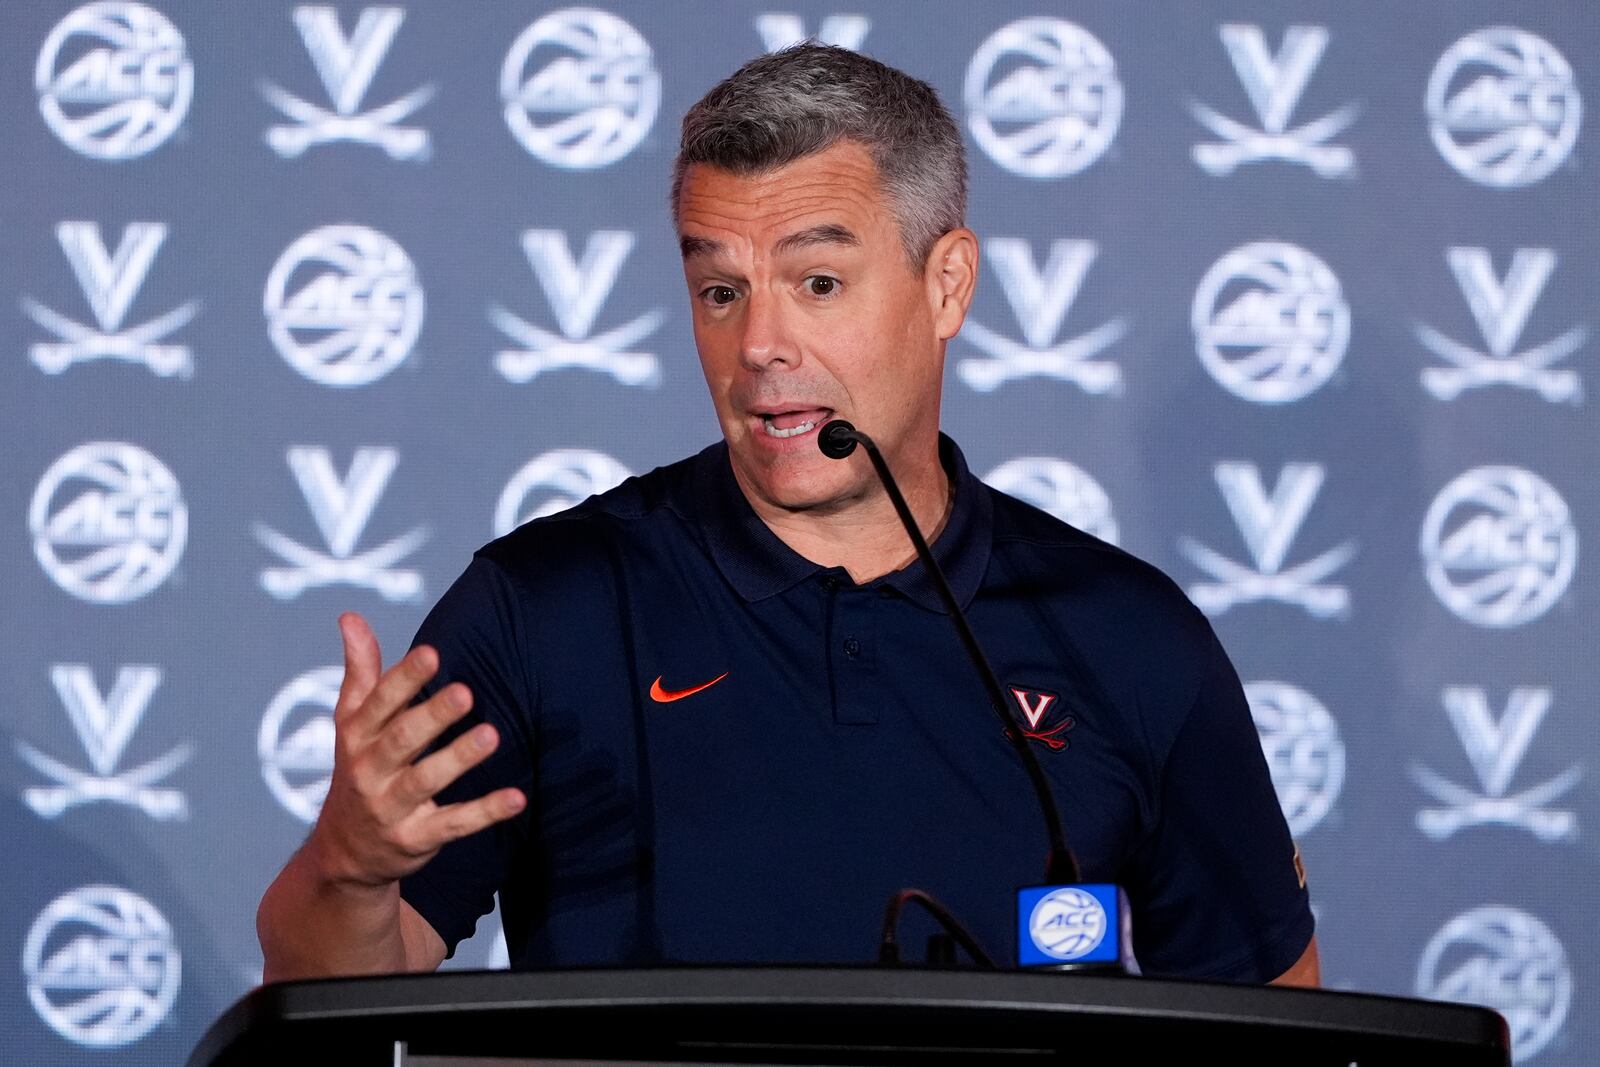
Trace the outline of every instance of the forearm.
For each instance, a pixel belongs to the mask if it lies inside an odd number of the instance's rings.
[[[265,959],[264,981],[273,981],[344,975],[378,974],[427,969],[425,963],[408,961],[398,885],[366,886],[337,882],[322,876],[313,858],[314,843],[309,842],[292,857],[264,895],[257,912],[257,931]]]

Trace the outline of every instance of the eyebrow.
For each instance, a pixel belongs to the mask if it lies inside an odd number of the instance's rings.
[[[861,241],[851,230],[839,224],[823,224],[807,228],[785,236],[776,243],[774,250],[779,255],[815,245],[832,244],[854,247],[860,246]],[[684,260],[699,257],[713,257],[724,254],[727,249],[723,243],[712,239],[690,235],[680,238],[680,252]]]

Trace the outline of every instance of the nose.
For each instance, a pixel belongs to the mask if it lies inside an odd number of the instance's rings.
[[[793,337],[782,301],[776,296],[759,288],[749,295],[745,303],[740,344],[740,359],[745,368],[752,371],[762,371],[776,369],[793,369],[799,365],[801,358],[799,349]]]

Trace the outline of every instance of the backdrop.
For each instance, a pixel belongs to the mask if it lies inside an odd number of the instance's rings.
[[[984,266],[972,318],[950,348],[945,425],[986,480],[1159,565],[1213,618],[1244,679],[1285,812],[1306,856],[1329,986],[1486,1003],[1507,1014],[1521,1061],[1579,1066],[1600,1059],[1600,946],[1594,919],[1599,580],[1579,548],[1600,530],[1600,432],[1593,410],[1599,212],[1584,94],[1600,83],[1600,13],[1592,3],[1185,2],[615,2],[593,7],[418,0],[409,4],[11,3],[1,12],[0,451],[4,901],[0,914],[0,1041],[15,1062],[176,1063],[216,1014],[260,978],[253,917],[259,895],[315,817],[329,774],[341,609],[372,618],[391,660],[476,546],[521,522],[699,448],[718,434],[699,372],[665,197],[680,115],[745,59],[809,35],[870,53],[934,83],[965,131]],[[485,923],[455,964],[504,963],[496,923]]]

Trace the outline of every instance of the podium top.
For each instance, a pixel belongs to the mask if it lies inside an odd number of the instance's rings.
[[[886,1063],[993,1063],[997,1056],[1126,1054],[1162,1050],[1215,1053],[1226,1063],[1361,1065],[1431,1063],[1505,1067],[1511,1062],[1505,1020],[1487,1008],[1364,994],[1097,975],[911,968],[762,966],[568,970],[547,972],[457,972],[280,983],[255,989],[213,1023],[188,1061],[190,1067],[238,1067],[243,1064],[317,1062],[335,1054],[343,1067],[404,1064],[530,1063],[593,1062],[877,1064]]]

